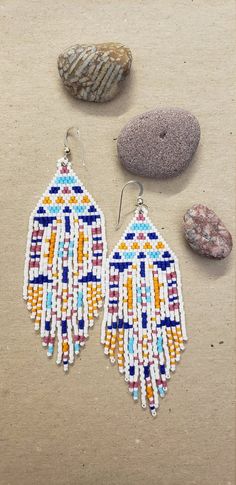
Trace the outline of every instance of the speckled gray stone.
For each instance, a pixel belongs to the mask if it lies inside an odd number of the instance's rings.
[[[232,249],[232,236],[223,223],[213,210],[202,204],[197,204],[188,209],[184,216],[183,223],[184,235],[191,248],[200,254],[209,257],[217,259],[222,259],[228,256]]]
[[[178,175],[188,167],[197,148],[200,138],[200,126],[196,117],[189,112],[181,109],[173,108],[168,109],[156,109],[139,115],[131,119],[122,130],[118,138],[117,147],[119,159],[126,169],[135,174],[151,177],[160,178],[166,178]]]

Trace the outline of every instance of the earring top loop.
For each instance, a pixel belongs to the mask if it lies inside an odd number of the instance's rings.
[[[66,132],[64,139],[64,157],[62,163],[63,167],[67,165],[69,161],[69,157],[71,156],[71,150],[69,146],[68,145],[68,140],[69,136],[73,136],[74,135],[78,137],[81,143],[82,153],[82,165],[85,166],[84,148],[82,142],[80,132],[78,128],[72,126],[71,128],[70,126]]]
[[[119,229],[120,225],[121,214],[123,198],[124,189],[129,185],[134,184],[138,185],[139,189],[139,192],[136,203],[136,207],[138,207],[140,212],[142,211],[142,207],[144,206],[147,207],[143,202],[143,198],[141,197],[143,194],[143,187],[142,183],[136,180],[130,180],[124,185],[121,191],[120,200],[118,217],[116,226],[116,230]]]

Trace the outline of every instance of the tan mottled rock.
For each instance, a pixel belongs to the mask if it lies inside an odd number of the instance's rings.
[[[130,70],[132,61],[132,55],[130,49],[121,44],[109,42],[111,43],[91,44],[93,45],[78,44],[71,47],[59,55],[58,60],[58,71],[65,86],[74,97],[87,101],[100,102],[110,101],[118,92],[120,83],[128,74]]]

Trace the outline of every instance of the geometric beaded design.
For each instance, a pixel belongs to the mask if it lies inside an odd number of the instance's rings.
[[[104,271],[106,255],[106,246],[104,216],[91,196],[71,169],[71,164],[63,158],[58,161],[58,169],[54,178],[38,203],[30,218],[25,261],[25,271],[23,296],[27,301],[27,306],[31,314],[31,318],[35,320],[35,330],[40,332],[43,346],[47,347],[47,356],[52,357],[56,345],[57,355],[57,364],[63,362],[64,370],[68,370],[69,364],[73,364],[74,356],[78,353],[88,337],[89,328],[94,325],[94,318],[98,316],[98,310],[102,305],[102,299],[104,295]]]
[[[140,398],[142,407],[149,406],[152,415],[155,416],[159,403],[159,397],[164,397],[167,390],[167,381],[170,376],[170,371],[174,371],[184,345],[183,341],[187,340],[178,260],[147,216],[147,210],[142,208],[137,210],[134,217],[120,241],[112,252],[107,262],[105,308],[101,339],[104,346],[104,353],[109,356],[111,363],[117,361],[119,370],[124,376],[135,402]]]

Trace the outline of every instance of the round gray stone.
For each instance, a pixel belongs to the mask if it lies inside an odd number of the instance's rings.
[[[197,148],[200,138],[200,126],[196,117],[189,112],[181,109],[173,108],[168,109],[156,109],[139,115],[131,119],[122,130],[118,138],[117,143],[118,156],[121,162],[126,169],[135,174],[149,177],[162,178],[177,176],[188,167]]]

